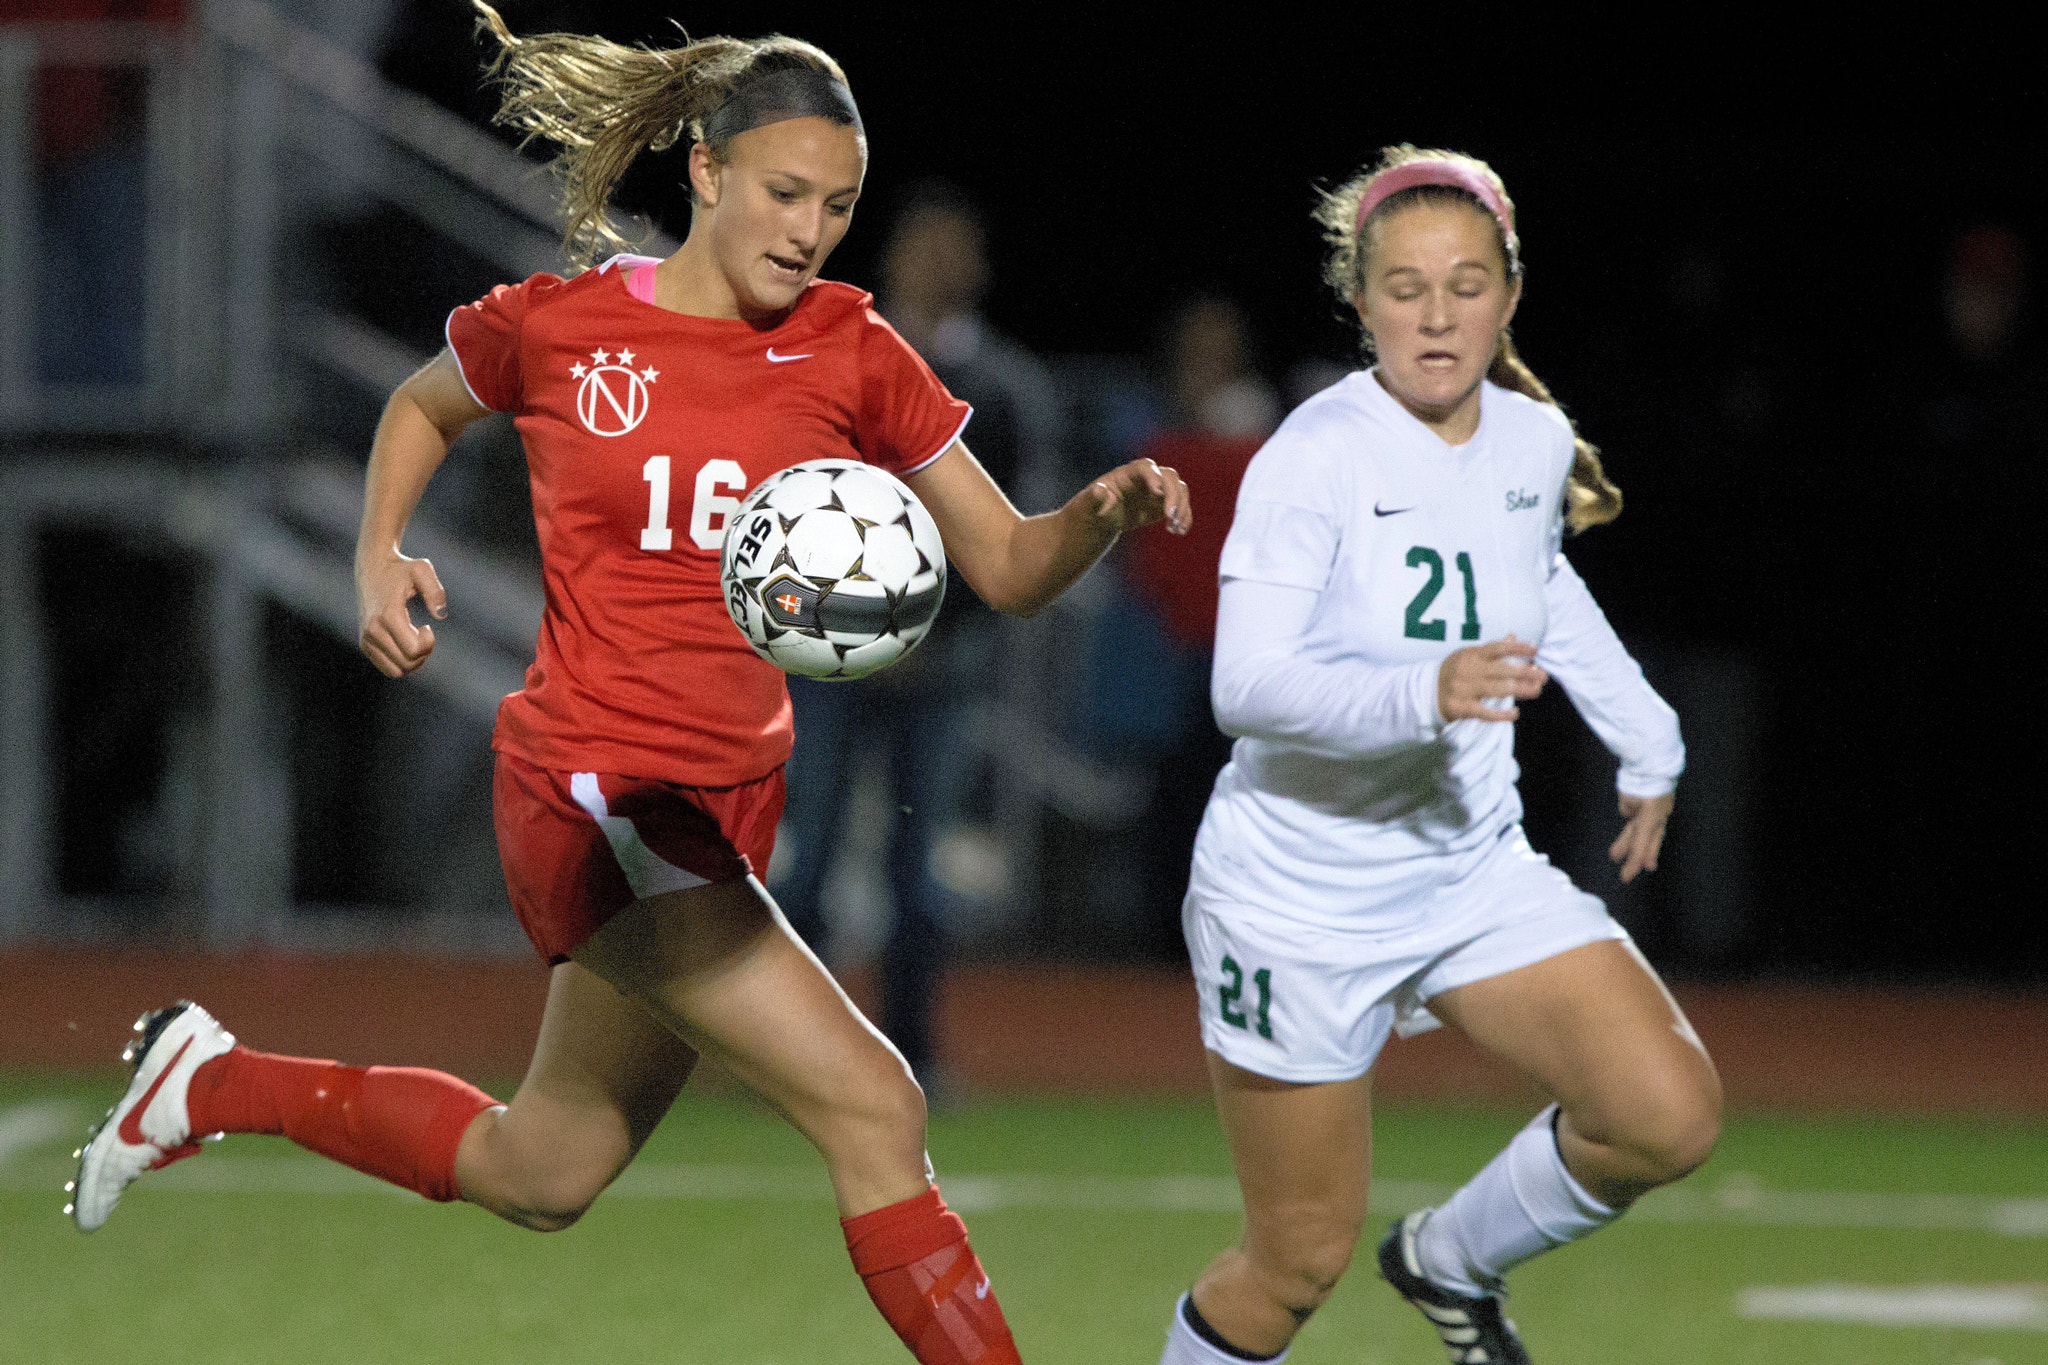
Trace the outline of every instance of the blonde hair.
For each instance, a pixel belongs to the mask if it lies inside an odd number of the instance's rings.
[[[538,137],[560,147],[550,166],[560,175],[565,249],[576,264],[589,264],[599,252],[632,245],[613,224],[607,211],[610,194],[630,164],[644,151],[664,151],[686,137],[691,144],[704,140],[704,123],[749,77],[806,66],[844,84],[845,73],[829,55],[812,44],[781,35],[749,40],[715,36],[672,48],[620,44],[598,37],[564,33],[516,37],[489,3],[473,0],[479,33],[489,32],[499,45],[485,72],[501,89],[501,104],[493,121],[524,132],[523,145]],[[710,146],[714,160],[726,160],[726,139]]]
[[[1460,153],[1401,144],[1383,149],[1377,165],[1359,172],[1334,190],[1320,191],[1314,218],[1322,226],[1328,250],[1323,279],[1348,307],[1365,288],[1372,237],[1379,225],[1405,208],[1424,203],[1462,203],[1483,214],[1495,232],[1508,281],[1519,281],[1524,275],[1518,240],[1509,238],[1491,211],[1473,193],[1455,186],[1430,184],[1415,186],[1387,196],[1361,221],[1358,212],[1377,176],[1417,161],[1450,161],[1484,178],[1498,193],[1512,219],[1513,205],[1499,176],[1482,160]],[[1573,421],[1574,455],[1565,490],[1565,522],[1574,533],[1614,520],[1623,509],[1622,491],[1606,476],[1598,449],[1580,435]],[[1561,409],[1548,388],[1519,356],[1505,328],[1486,377],[1498,386]],[[1363,342],[1369,354],[1373,343],[1368,333]]]

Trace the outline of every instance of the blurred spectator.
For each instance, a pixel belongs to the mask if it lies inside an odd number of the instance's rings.
[[[1188,536],[1134,536],[1124,559],[1131,588],[1144,600],[1179,647],[1204,652],[1212,646],[1218,593],[1217,568],[1242,475],[1253,454],[1278,423],[1278,399],[1250,367],[1247,321],[1237,305],[1216,297],[1197,296],[1179,309],[1169,336],[1168,370],[1173,423],[1146,440],[1135,453],[1179,470],[1196,500],[1197,516]],[[1207,714],[1205,662],[1201,712]]]
[[[44,383],[139,383],[143,377],[147,190],[145,129],[148,86],[144,67],[110,64],[40,67],[36,87],[37,370]],[[175,22],[185,18],[182,0],[11,0],[3,16],[10,21],[101,22]]]
[[[831,935],[820,896],[837,847],[859,755],[885,754],[895,828],[886,845],[892,918],[881,959],[881,1026],[929,1089],[934,1089],[929,1013],[947,958],[949,891],[933,877],[934,849],[942,837],[976,846],[985,858],[1001,856],[992,841],[975,841],[960,830],[978,793],[975,751],[963,729],[974,706],[997,691],[1005,645],[1003,622],[956,577],[931,635],[907,661],[852,686],[791,678],[797,745],[790,763],[786,824],[794,851],[793,865],[775,889],[795,928],[824,957]],[[1056,412],[1049,378],[1039,360],[993,329],[979,310],[990,280],[984,219],[969,199],[953,185],[927,181],[908,193],[883,253],[880,309],[958,397],[975,407],[964,439],[982,465],[1026,512],[1040,511],[1055,480]]]
[[[1945,335],[1943,353],[1917,387],[1920,397],[1919,435],[1938,450],[2006,462],[2022,449],[2037,448],[2043,437],[2042,362],[2023,330],[2030,262],[2026,243],[2010,225],[1984,222],[1959,231],[1949,243],[1942,284],[1941,304]]]
[[[1154,799],[1141,824],[1144,898],[1155,937],[1172,938],[1196,828],[1216,773],[1228,757],[1230,741],[1215,727],[1209,701],[1209,678],[1218,596],[1218,568],[1244,469],[1280,419],[1278,398],[1253,367],[1249,322],[1242,309],[1225,298],[1200,293],[1174,312],[1164,347],[1169,421],[1134,452],[1177,469],[1189,485],[1196,509],[1193,527],[1187,536],[1148,534],[1130,538],[1119,560],[1128,595],[1121,610],[1112,611],[1095,672],[1106,736],[1114,735],[1124,752],[1148,760],[1157,774]]]

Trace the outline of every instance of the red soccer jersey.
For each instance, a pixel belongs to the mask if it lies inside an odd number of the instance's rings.
[[[803,460],[857,458],[904,477],[944,452],[970,414],[873,308],[871,296],[844,284],[816,281],[775,328],[676,314],[632,296],[625,275],[653,261],[622,256],[566,281],[544,273],[452,311],[447,338],[473,396],[492,410],[513,413],[527,454],[545,586],[545,613],[524,688],[501,703],[493,747],[555,771],[590,770],[715,788],[757,779],[786,760],[791,748],[791,715],[783,673],[754,654],[722,604],[719,562],[725,519],[766,476]]]

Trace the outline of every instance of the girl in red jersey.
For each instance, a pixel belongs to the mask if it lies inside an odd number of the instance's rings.
[[[866,167],[861,121],[838,65],[808,43],[715,38],[660,52],[565,34],[518,40],[480,3],[500,47],[504,121],[559,144],[572,247],[617,240],[604,216],[608,192],[638,153],[687,137],[694,210],[687,242],[666,261],[622,255],[566,281],[542,274],[453,311],[446,350],[391,397],[372,449],[356,568],[364,653],[394,679],[428,662],[435,636],[407,615],[413,597],[442,617],[447,597],[431,566],[398,549],[410,513],[456,435],[492,411],[512,412],[527,449],[547,599],[534,665],[498,715],[494,806],[508,889],[521,922],[553,972],[531,1070],[508,1105],[442,1073],[271,1056],[243,1048],[199,1007],[181,1003],[142,1020],[132,1087],[84,1152],[73,1215],[86,1230],[105,1222],[126,1183],[221,1131],[273,1133],[438,1200],[465,1199],[530,1229],[567,1228],[626,1166],[706,1054],[785,1115],[825,1157],[854,1264],[886,1319],[923,1363],[1014,1362],[1017,1351],[960,1221],[940,1200],[925,1152],[924,1098],[901,1060],[789,930],[761,885],[782,801],[791,716],[782,674],[755,656],[724,613],[717,564],[725,517],[764,476],[807,458],[858,457],[907,479],[941,527],[953,566],[994,607],[1030,615],[1070,586],[1126,528],[1189,525],[1187,493],[1174,473],[1142,460],[1109,472],[1052,515],[1020,517],[959,440],[968,415],[857,289],[816,278],[848,227]]]

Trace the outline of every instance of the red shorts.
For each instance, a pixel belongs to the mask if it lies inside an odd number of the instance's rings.
[[[494,813],[497,840],[512,905],[530,940],[551,965],[567,960],[570,953],[621,909],[646,897],[766,872],[785,798],[784,769],[731,788],[696,788],[649,779],[545,770],[502,751],[495,754]]]

